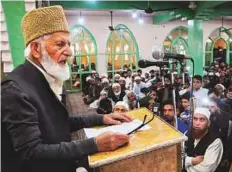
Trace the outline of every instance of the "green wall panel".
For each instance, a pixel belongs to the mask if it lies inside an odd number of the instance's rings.
[[[21,31],[21,21],[25,13],[25,2],[23,1],[2,1],[2,6],[4,13],[7,30],[8,32],[9,44],[12,57],[12,59],[14,67],[16,67],[24,62],[25,58],[24,57],[24,47],[25,49],[23,37]]]
[[[189,20],[188,23],[188,37],[189,55],[194,59],[195,65],[195,74],[202,75],[203,73],[203,21],[201,20]]]

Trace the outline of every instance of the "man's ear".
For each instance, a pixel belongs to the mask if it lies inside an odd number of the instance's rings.
[[[42,49],[41,44],[36,42],[32,42],[30,45],[31,51],[31,57],[32,55],[35,59],[40,60],[42,57]]]

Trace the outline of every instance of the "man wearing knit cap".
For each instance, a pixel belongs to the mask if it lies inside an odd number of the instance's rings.
[[[2,151],[1,172],[74,172],[78,166],[77,163],[83,165],[87,162],[87,156],[99,152],[113,150],[121,146],[129,141],[129,136],[115,133],[106,133],[90,139],[71,141],[71,132],[87,127],[105,124],[119,124],[118,119],[131,122],[131,118],[126,115],[99,115],[95,114],[89,115],[79,115],[75,117],[70,117],[66,108],[61,102],[61,97],[63,81],[67,80],[70,75],[67,60],[71,54],[68,25],[63,10],[61,6],[51,6],[30,11],[24,17],[22,21],[22,31],[25,41],[26,50],[25,53],[26,58],[25,63],[21,65],[12,71],[1,84],[2,112],[1,120],[2,130]]]
[[[210,111],[206,108],[196,108],[194,112],[193,119],[193,126],[188,138],[186,151],[187,155],[185,159],[185,167],[188,172],[197,172],[195,171],[204,172],[212,172],[217,171],[217,168],[221,161],[221,160],[223,153],[223,148],[222,141],[218,138],[212,135],[209,130],[210,122]]]

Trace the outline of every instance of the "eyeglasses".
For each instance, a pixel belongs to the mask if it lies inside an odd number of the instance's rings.
[[[145,115],[143,121],[143,123],[139,126],[130,132],[126,134],[129,135],[137,131],[141,128],[149,123],[154,119],[154,115],[152,115],[152,117],[149,121],[145,122],[147,117],[147,115]]]

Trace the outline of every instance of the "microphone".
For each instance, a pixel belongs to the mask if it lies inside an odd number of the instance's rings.
[[[160,50],[157,50],[152,52],[152,57],[157,60],[164,59],[171,59],[182,60],[190,57],[185,55],[180,54],[170,53],[166,53]]]
[[[156,61],[152,62],[154,61],[143,60],[139,60],[138,62],[138,66],[141,68],[144,68],[152,66],[156,66],[160,67],[166,65],[167,65],[170,63],[166,61]]]

